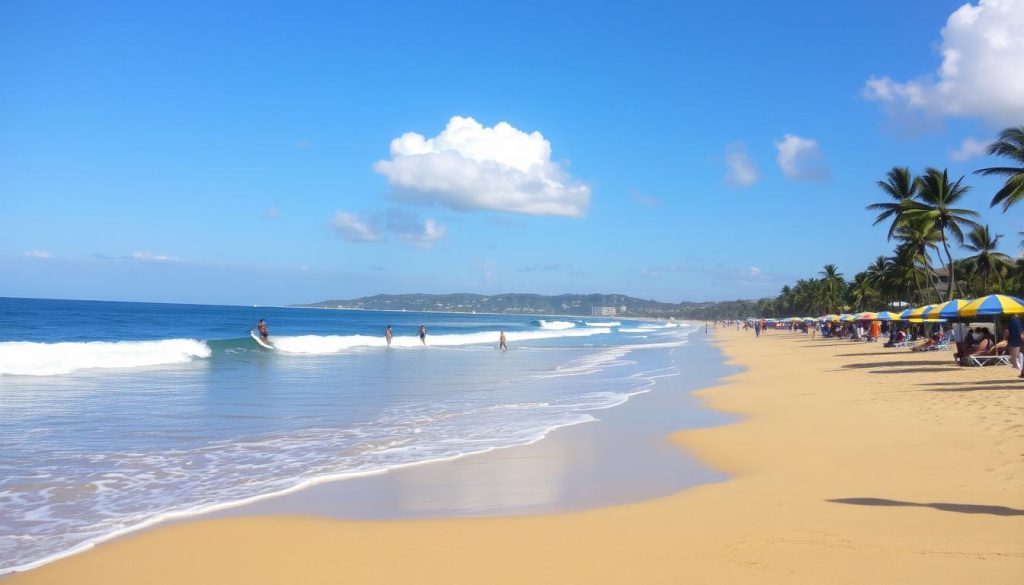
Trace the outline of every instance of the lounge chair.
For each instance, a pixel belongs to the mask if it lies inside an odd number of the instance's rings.
[[[969,362],[975,366],[983,366],[991,364],[996,364],[1009,365],[1010,359],[1008,355],[972,355],[968,357]]]

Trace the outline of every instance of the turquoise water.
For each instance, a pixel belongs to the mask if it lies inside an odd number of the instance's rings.
[[[594,421],[600,412],[651,388],[654,378],[666,375],[666,353],[684,347],[691,327],[617,319],[355,311],[9,299],[0,299],[0,572],[25,568],[157,521],[251,501],[326,481],[538,441],[554,428]],[[258,319],[266,319],[277,350],[260,349],[247,335]],[[506,331],[511,350],[497,351],[498,331]],[[396,341],[387,349],[381,333],[390,323]],[[421,323],[429,330],[425,347],[415,334]]]

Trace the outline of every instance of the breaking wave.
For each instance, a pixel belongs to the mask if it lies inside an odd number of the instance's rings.
[[[551,330],[562,330],[575,328],[576,324],[572,322],[562,321],[555,321],[537,320],[536,322],[542,329]]]
[[[359,335],[333,336],[303,335],[305,336],[277,337],[272,339],[276,349],[286,353],[307,354],[330,354],[363,348],[386,347],[386,342],[382,337]],[[447,347],[486,344],[497,344],[501,331],[495,330],[468,334],[454,334],[428,335],[425,343],[429,346]],[[584,330],[544,330],[520,332],[506,332],[506,337],[509,343],[532,340],[571,337],[584,337],[612,333],[609,328],[592,328]],[[397,348],[415,348],[423,345],[417,336],[395,336],[390,346]]]
[[[44,376],[65,374],[84,369],[99,368],[127,368],[186,363],[198,358],[208,358],[211,354],[210,347],[204,342],[192,339],[169,339],[149,341],[105,341],[42,343],[36,342],[0,342],[0,375]]]

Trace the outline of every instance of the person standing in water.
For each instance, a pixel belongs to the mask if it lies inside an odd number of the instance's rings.
[[[393,338],[393,334],[392,330],[391,325],[387,325],[384,333],[386,341],[387,346],[390,347]]]
[[[499,348],[503,351],[507,350],[507,342],[505,333],[502,331],[500,332],[499,343]]]
[[[426,337],[426,330],[425,326],[421,325],[419,329],[419,337],[421,341],[422,345],[424,345],[425,347],[426,341],[425,342]]]
[[[265,342],[269,342],[269,334],[267,326],[264,319],[260,319],[258,323],[257,327],[261,340]]]

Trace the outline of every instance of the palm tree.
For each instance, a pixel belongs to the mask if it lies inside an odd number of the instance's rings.
[[[988,225],[975,227],[968,235],[968,240],[962,247],[977,254],[967,259],[983,276],[983,285],[982,294],[988,294],[988,283],[990,274],[994,269],[998,277],[999,269],[1012,263],[1010,257],[1005,254],[995,251],[1002,234],[991,235]]]
[[[935,292],[937,300],[941,300],[943,294],[938,290],[937,276],[930,262],[930,254],[938,251],[938,244],[941,240],[941,235],[933,220],[927,217],[915,217],[911,216],[904,218],[901,224],[897,229],[895,236],[901,243],[897,250],[897,256],[903,250],[908,254],[914,264],[919,264],[924,268],[923,272],[926,280]],[[913,279],[918,285],[921,300],[925,301],[925,295],[918,281],[918,271],[914,270]]]
[[[843,274],[838,272],[838,267],[834,264],[827,264],[819,274],[822,276],[822,299],[827,305],[826,310],[832,310],[840,305],[840,296],[845,285]]]
[[[975,228],[979,225],[972,219],[980,215],[974,210],[952,207],[963,198],[970,189],[968,185],[962,184],[963,176],[954,183],[949,182],[948,171],[929,168],[915,181],[920,185],[918,199],[909,201],[903,215],[909,218],[928,218],[940,232],[942,245],[946,254],[949,279],[946,298],[952,301],[955,284],[955,271],[946,233],[948,231],[959,244],[964,242],[963,227]]]
[[[993,197],[990,206],[994,207],[998,204],[1002,204],[1004,213],[1012,206],[1024,201],[1024,126],[1006,128],[1000,133],[998,139],[990,145],[987,150],[988,154],[1009,157],[1013,163],[1020,165],[1015,167],[989,167],[976,170],[975,173],[986,176],[994,175],[1007,177],[1004,185]]]
[[[901,220],[901,216],[909,201],[913,200],[918,195],[919,186],[908,167],[893,167],[886,175],[886,180],[877,181],[876,185],[894,201],[890,202],[883,202],[867,205],[866,210],[880,211],[873,224],[877,225],[888,219],[893,219],[886,237],[891,240]]]

